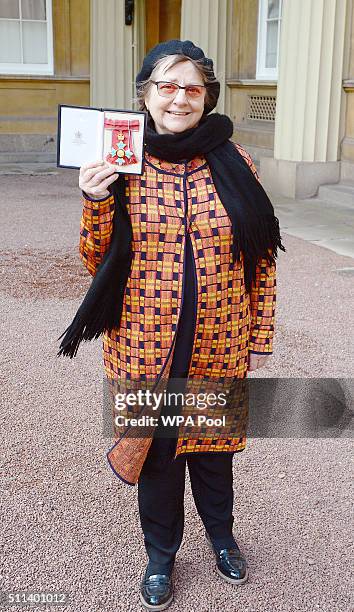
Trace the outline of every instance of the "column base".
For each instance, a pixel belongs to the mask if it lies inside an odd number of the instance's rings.
[[[348,181],[353,182],[354,180],[354,158],[352,161],[342,160],[341,163],[341,177],[340,177],[342,181]]]
[[[316,195],[320,185],[337,183],[340,179],[340,162],[301,162],[281,160],[277,160],[273,158],[260,157],[260,176],[261,182],[265,190],[270,193],[296,199],[303,199],[312,197]]]

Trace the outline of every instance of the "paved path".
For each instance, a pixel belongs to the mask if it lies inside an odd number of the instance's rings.
[[[318,246],[322,246],[339,254],[354,258],[354,201],[350,204],[332,205],[328,202],[314,198],[296,201],[283,197],[271,197],[272,201],[275,206],[284,232],[303,239]],[[354,267],[351,272],[354,276]]]
[[[2,376],[1,418],[3,441],[0,455],[4,473],[1,500],[1,589],[12,589],[69,591],[73,600],[65,609],[71,612],[139,611],[138,585],[146,564],[137,506],[137,488],[124,485],[112,474],[104,456],[111,443],[101,435],[102,366],[100,342],[85,344],[74,361],[56,357],[57,338],[70,321],[90,280],[77,255],[78,230],[81,211],[76,171],[63,171],[47,176],[1,176],[2,266],[1,300]],[[246,451],[234,457],[235,535],[250,564],[250,582],[238,588],[223,582],[215,572],[213,560],[204,541],[202,526],[187,483],[185,537],[177,558],[175,601],[170,611],[183,612],[238,611],[247,612],[349,612],[353,610],[352,551],[352,440],[341,437],[317,439],[249,439]],[[342,269],[354,268],[354,259],[284,233],[287,252],[279,257],[277,331],[274,356],[268,368],[252,376],[314,378],[353,377],[353,277]],[[348,388],[343,387],[343,401],[349,401]]]

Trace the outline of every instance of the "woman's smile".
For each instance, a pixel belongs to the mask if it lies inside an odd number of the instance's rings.
[[[186,61],[177,64],[163,72],[162,68],[156,76],[156,81],[163,81],[180,85],[181,88],[176,93],[175,97],[167,97],[159,94],[158,89],[155,83],[152,87],[145,101],[146,108],[148,109],[155,125],[156,132],[160,134],[170,134],[179,133],[197,126],[204,112],[205,92],[197,98],[191,98],[187,96],[184,87],[192,84],[197,85],[204,85],[200,74],[192,62]]]

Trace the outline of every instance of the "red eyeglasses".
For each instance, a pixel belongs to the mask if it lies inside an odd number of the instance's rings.
[[[155,81],[151,80],[157,87],[158,94],[163,97],[170,98],[175,97],[180,89],[184,89],[187,97],[191,99],[196,99],[202,96],[204,91],[206,87],[205,85],[196,85],[192,84],[184,87],[179,85],[175,83],[163,81]]]

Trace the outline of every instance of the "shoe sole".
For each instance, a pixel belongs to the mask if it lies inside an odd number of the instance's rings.
[[[206,537],[205,540],[206,538],[206,542],[210,550],[212,550],[214,552],[213,546],[210,540]]]
[[[246,568],[246,573],[244,577],[240,579],[233,579],[226,576],[221,572],[217,566],[215,568],[218,574],[227,582],[231,584],[237,585],[241,585],[245,583],[248,579],[249,571],[248,573],[248,568]]]
[[[140,600],[142,604],[146,609],[151,610],[163,610],[169,607],[171,604],[173,600],[173,593],[170,598],[170,599],[165,602],[164,604],[156,605],[151,605],[146,602],[143,597],[141,593],[138,595],[140,596]]]
[[[226,576],[219,569],[217,565],[216,564],[215,568],[218,574],[226,581],[231,584],[238,585],[244,584],[248,579],[249,575],[249,571],[247,566],[246,568],[246,573],[244,577],[240,579],[233,579]],[[214,552],[214,549],[212,544],[210,540],[206,537],[206,541],[209,548],[211,550]]]

